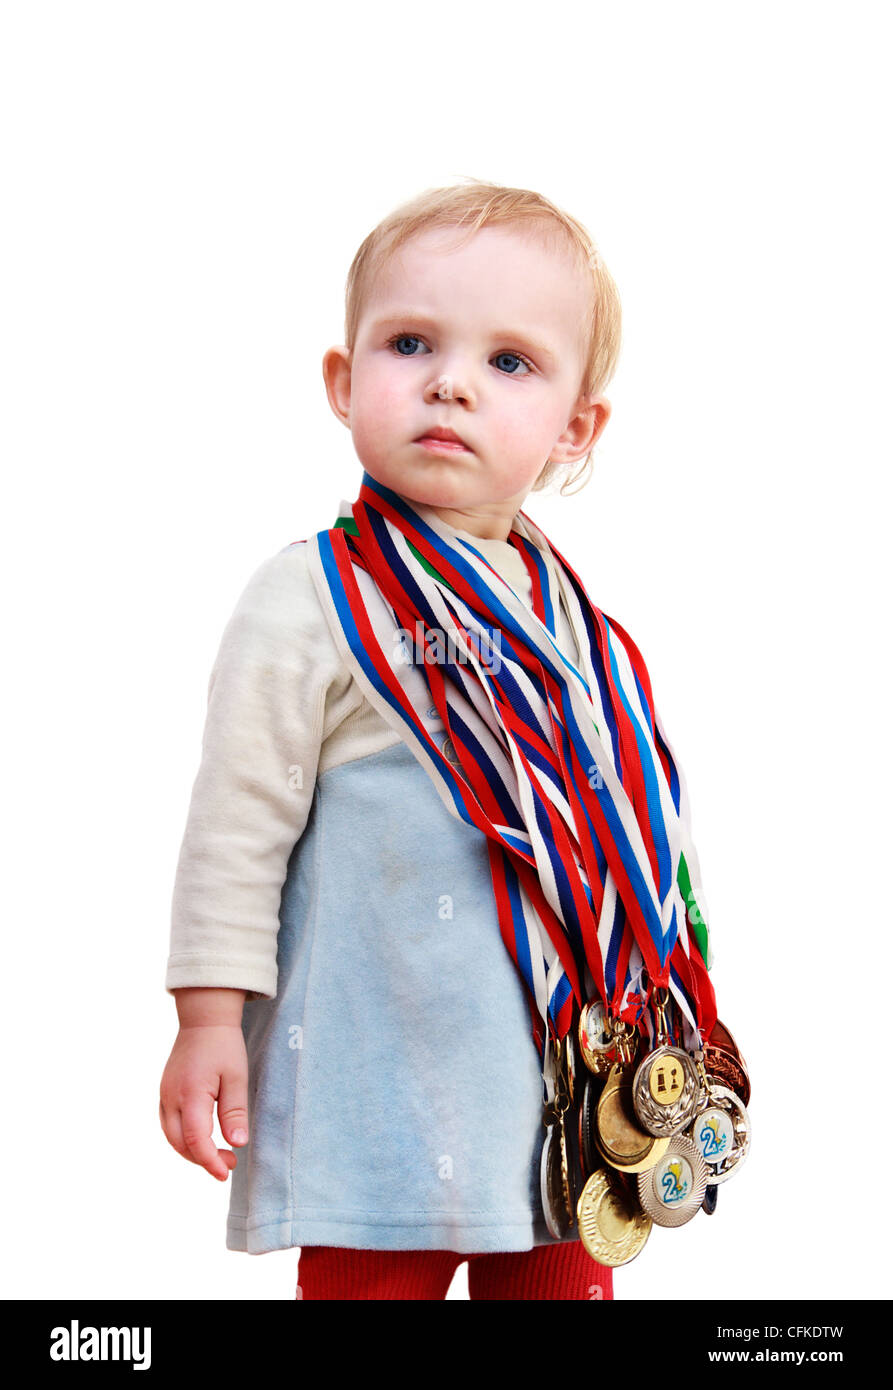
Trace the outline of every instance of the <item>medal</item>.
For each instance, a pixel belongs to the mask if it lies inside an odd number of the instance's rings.
[[[730,1053],[742,1061],[740,1050],[728,1029],[721,1021],[717,1020],[710,1034],[709,1044],[720,1048]]]
[[[717,1020],[709,1039],[705,1046],[705,1062],[707,1070],[721,1080],[722,1084],[735,1091],[746,1107],[749,1103],[751,1090],[749,1078],[745,1062],[733,1037],[723,1023]]]
[[[688,1133],[709,1168],[709,1182],[714,1185],[724,1182],[734,1174],[746,1157],[750,1142],[750,1121],[743,1102],[735,1092],[719,1083],[718,1079],[711,1075],[708,1079],[708,1105],[698,1113]]]
[[[449,815],[484,836],[500,934],[525,990],[546,1096],[540,1182],[544,1218],[553,1239],[561,1240],[585,1212],[594,1256],[608,1264],[624,1263],[642,1247],[652,1220],[680,1225],[701,1208],[708,1174],[714,1187],[736,1168],[729,1157],[710,1165],[690,1135],[702,1112],[717,1110],[715,1143],[722,1148],[729,1120],[738,1164],[746,1150],[746,1068],[731,1034],[718,1023],[711,980],[708,930],[683,776],[657,713],[643,656],[621,624],[594,606],[581,580],[529,517],[517,513],[510,540],[533,581],[529,605],[480,553],[434,514],[365,474],[356,503],[345,503],[334,525],[306,541],[310,575],[333,639],[357,685],[429,776]],[[672,990],[682,1021],[672,1038],[657,1033],[649,1056],[633,1048],[652,989]],[[421,663],[396,659],[395,624],[414,624],[425,633],[449,632],[454,654]],[[556,618],[563,608],[576,640],[577,654],[560,651]],[[482,657],[504,633],[496,692]],[[651,1218],[638,1208],[638,1192],[648,1192],[660,1215]],[[434,739],[424,716],[429,709],[440,715],[441,731]],[[741,1097],[743,1117],[721,1091]],[[693,1057],[692,1034],[707,1045]],[[584,1189],[573,1202],[578,1172]]]
[[[599,1098],[596,1112],[595,1143],[600,1153],[610,1165],[626,1172],[644,1172],[656,1163],[666,1149],[669,1139],[653,1136],[642,1128],[637,1119],[632,1100],[632,1084],[629,1052],[631,1028],[621,1024],[620,1046],[627,1060],[615,1063]]]
[[[614,1051],[615,1041],[610,1020],[603,1002],[598,998],[594,998],[585,1005],[581,1011],[578,1024],[578,1038],[581,1054],[586,1065],[592,1073],[604,1075],[611,1069],[606,1055]]]
[[[593,1076],[587,1076],[584,1082],[578,1113],[578,1128],[580,1159],[583,1179],[585,1181],[595,1169],[601,1166],[601,1159],[596,1144],[596,1113],[597,1103],[604,1086],[603,1079]]]
[[[640,1064],[635,1074],[632,1089],[633,1104],[637,1118],[645,1130],[656,1136],[670,1136],[686,1129],[697,1111],[702,1095],[700,1079],[694,1062],[684,1050],[670,1044],[665,1013],[668,993],[665,989],[655,992],[655,1005],[657,1024],[657,1046]]]
[[[562,1152],[561,1125],[550,1125],[547,1129],[546,1140],[542,1149],[540,1172],[540,1192],[545,1222],[551,1236],[556,1240],[561,1240],[568,1232],[571,1223],[568,1215],[569,1199],[567,1184],[566,1154]]]
[[[682,1131],[688,1126],[697,1110],[701,1095],[701,1089],[696,1068],[688,1054],[676,1047],[663,1044],[647,1055],[636,1071],[632,1087],[633,1104],[638,1120],[649,1133],[659,1136],[669,1136]]]
[[[708,1180],[708,1168],[697,1147],[687,1136],[677,1134],[668,1139],[668,1149],[654,1167],[638,1176],[639,1199],[643,1209],[657,1225],[675,1227],[686,1223],[697,1213],[704,1199]]]
[[[573,1038],[573,1029],[570,1029],[566,1035],[563,1043],[564,1053],[563,1060],[566,1083],[569,1100],[573,1103],[575,1096],[576,1072],[576,1061]]]
[[[708,1043],[705,1049],[705,1065],[707,1070],[738,1095],[745,1106],[749,1103],[751,1090],[748,1074],[742,1062],[730,1052]]]
[[[579,1123],[579,1116],[581,1109],[579,1102],[580,1096],[578,1091],[578,1103],[575,1111],[568,1114],[565,1125],[568,1177],[568,1192],[572,1225],[576,1218],[576,1205],[582,1190],[587,1174],[584,1169],[582,1156]]]
[[[628,1263],[641,1251],[650,1233],[652,1222],[629,1198],[617,1176],[602,1168],[591,1175],[584,1186],[577,1205],[577,1224],[583,1245],[592,1258],[604,1265],[614,1267]]]
[[[553,1038],[547,1041],[547,1055],[544,1077],[547,1087],[548,1102],[545,1108],[543,1120],[547,1131],[540,1162],[540,1193],[546,1225],[554,1239],[561,1240],[568,1232],[573,1222],[575,1209],[571,1194],[571,1178],[569,1170],[565,1115],[570,1107],[567,1067],[568,1050],[564,1044]]]

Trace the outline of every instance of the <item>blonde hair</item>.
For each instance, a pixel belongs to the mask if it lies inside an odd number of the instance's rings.
[[[468,227],[467,240],[485,225],[525,225],[549,239],[552,245],[569,249],[591,281],[592,301],[585,322],[587,349],[580,394],[590,398],[600,395],[614,374],[620,349],[621,311],[618,290],[585,226],[541,195],[531,190],[512,188],[473,179],[469,183],[427,190],[396,208],[379,223],[360,245],[349,270],[346,283],[345,345],[352,353],[360,316],[368,288],[383,265],[409,239],[429,227]],[[563,482],[560,491],[563,496],[574,482],[583,487],[591,474],[591,448],[577,472]],[[539,492],[551,482],[563,465],[548,462],[532,487]]]

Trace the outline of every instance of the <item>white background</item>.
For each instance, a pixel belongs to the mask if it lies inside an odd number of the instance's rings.
[[[45,3],[3,4],[0,40],[4,647],[4,1290],[7,1297],[294,1298],[296,1250],[253,1257],[224,1250],[228,1189],[172,1151],[157,1122],[158,1085],[177,1022],[163,985],[173,876],[200,749],[207,681],[224,625],[251,572],[271,553],[332,523],[340,497],[356,497],[361,466],[322,389],[322,352],[343,339],[343,279],[360,240],[400,200],[467,175],[538,190],[585,222],[621,288],[625,338],[593,481],[574,498],[531,497],[527,510],[581,573],[596,604],[621,621],[646,654],[659,711],[686,773],[712,928],[719,1013],[738,1038],[753,1076],[753,1150],[740,1175],[720,1189],[717,1215],[653,1234],[640,1257],[614,1275],[617,1298],[889,1297],[888,1101],[883,1086],[890,1019],[888,514],[891,310],[887,6],[864,3],[393,3],[313,8],[283,3]],[[468,1297],[463,1266],[449,1297]]]

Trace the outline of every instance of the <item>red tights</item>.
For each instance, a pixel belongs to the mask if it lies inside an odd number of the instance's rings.
[[[463,1254],[445,1250],[376,1251],[319,1246],[304,1247],[299,1256],[297,1298],[321,1300],[444,1300],[458,1265],[467,1260],[470,1300],[613,1300],[612,1269],[593,1261],[579,1240],[538,1246],[525,1252]]]

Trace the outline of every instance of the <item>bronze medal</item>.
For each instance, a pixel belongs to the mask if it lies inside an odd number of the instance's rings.
[[[709,1040],[709,1044],[727,1051],[740,1060],[742,1060],[740,1050],[730,1032],[721,1021],[717,1020],[712,1030]]]
[[[751,1091],[747,1067],[740,1050],[731,1033],[721,1021],[717,1020],[705,1045],[705,1064],[707,1070],[720,1079],[722,1083],[738,1095],[745,1107],[749,1104]]]
[[[722,1084],[735,1092],[746,1107],[750,1100],[751,1090],[749,1076],[742,1062],[732,1053],[711,1043],[707,1044],[704,1051],[704,1059],[706,1070],[720,1080]]]

